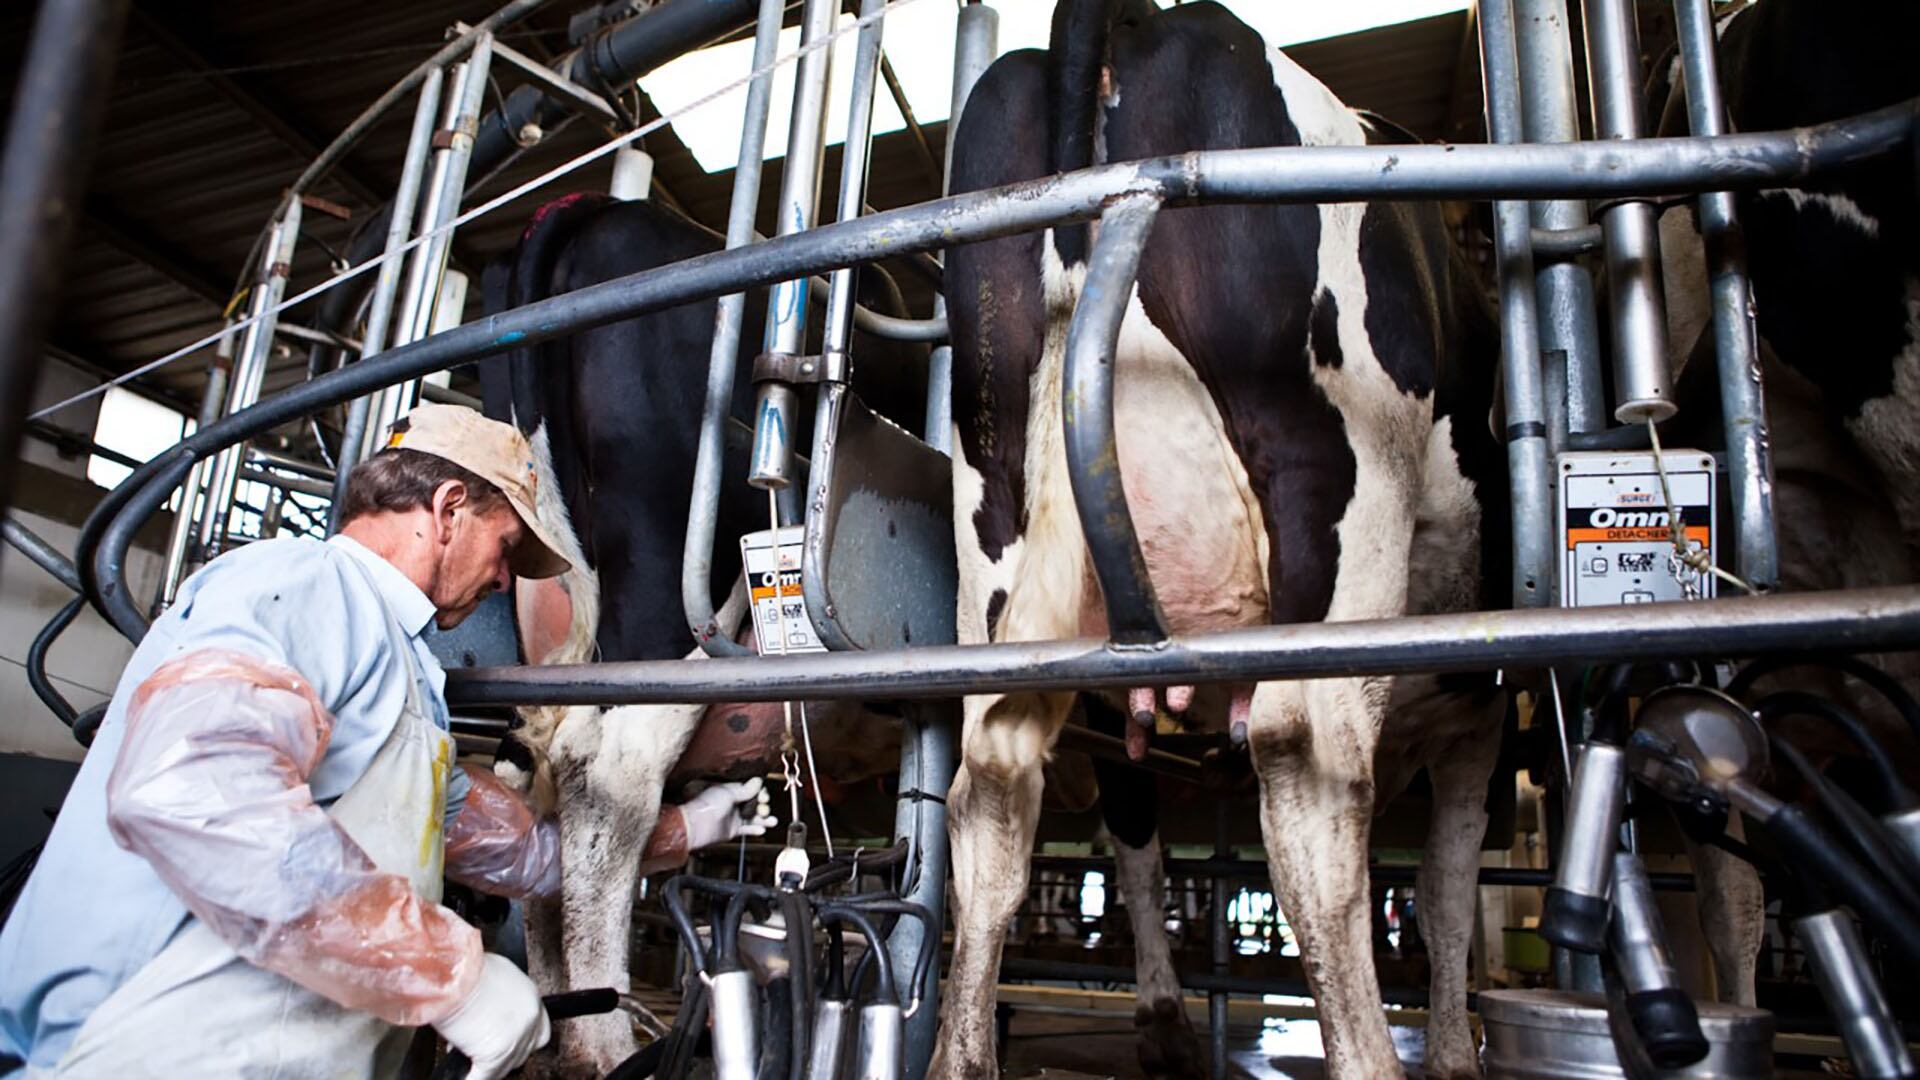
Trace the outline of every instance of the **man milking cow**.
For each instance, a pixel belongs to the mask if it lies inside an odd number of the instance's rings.
[[[417,1026],[430,1026],[474,1062],[472,1077],[500,1077],[549,1039],[549,1024],[533,982],[507,959],[484,952],[479,931],[439,904],[442,876],[496,894],[525,897],[558,891],[559,832],[485,771],[455,766],[442,670],[425,643],[428,623],[451,629],[515,576],[542,580],[568,568],[536,514],[531,449],[515,429],[454,406],[423,406],[397,424],[390,445],[350,477],[341,533],[326,543],[294,538],[253,544],[217,559],[190,580],[134,653],[34,874],[0,937],[0,1065],[24,1063],[23,1076],[393,1076]],[[714,787],[664,816],[645,857],[657,867],[678,864],[692,848],[764,829],[757,780]]]

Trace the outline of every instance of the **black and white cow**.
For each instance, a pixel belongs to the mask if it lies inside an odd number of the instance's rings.
[[[584,571],[516,586],[516,612],[526,659],[544,663],[701,658],[681,605],[681,566],[716,305],[706,301],[621,321],[481,365],[487,413],[516,421],[533,438],[542,512],[558,536],[578,539],[568,558]],[[528,910],[529,960],[536,980],[548,989],[627,986],[632,904],[642,850],[655,825],[664,789],[685,779],[764,775],[774,766],[785,725],[780,704],[532,709],[504,751],[503,774],[534,790],[536,803],[560,812],[564,869],[561,901]],[[510,263],[488,277],[489,307],[516,306],[720,249],[720,238],[659,204],[577,194],[546,205],[529,225]],[[861,710],[816,703],[808,713],[823,780],[845,783],[891,771],[898,763],[897,729]],[[743,616],[737,537],[768,525],[765,496],[744,485],[744,453],[723,484],[712,583],[715,595],[733,595],[720,614],[721,632],[733,636]],[[856,385],[867,401],[908,423],[924,408],[924,349],[864,339]],[[629,1023],[619,1014],[556,1025],[559,1065],[566,1075],[603,1076],[637,1049]],[[765,291],[749,295],[733,412],[749,415],[752,389],[747,377],[765,309]],[[903,315],[897,294],[880,274],[861,275],[869,305]]]
[[[1880,470],[1909,544],[1920,541],[1920,198],[1913,154],[1896,152],[1791,187],[1744,194],[1737,199],[1759,330],[1780,360],[1811,382],[1875,468]],[[1764,131],[1822,123],[1920,97],[1920,64],[1913,63],[1912,44],[1920,38],[1920,5],[1869,0],[1764,0],[1720,20],[1718,56],[1730,121],[1736,131]],[[1669,288],[1669,321],[1676,344],[1689,345],[1706,321],[1704,297],[1695,275]],[[1684,88],[1673,68],[1659,73],[1675,91],[1665,100],[1662,134],[1685,134]],[[1675,231],[1689,228],[1685,213],[1663,218],[1663,244],[1677,249]]]
[[[1146,248],[1118,344],[1115,406],[1121,475],[1167,622],[1175,632],[1497,606],[1507,584],[1503,453],[1488,431],[1497,341],[1485,304],[1459,267],[1435,206],[1345,204],[1190,208],[1162,212]],[[1424,765],[1437,795],[1420,889],[1422,926],[1437,975],[1427,1067],[1438,1076],[1478,1073],[1465,1013],[1464,976],[1487,782],[1497,752],[1500,705],[1492,693],[1432,679],[1354,678],[1168,691],[1169,706],[1213,727],[1244,720],[1261,787],[1262,822],[1277,895],[1300,939],[1333,1075],[1379,1077],[1399,1071],[1371,961],[1366,854],[1370,814]],[[1085,271],[1090,225],[978,244],[949,252],[946,291],[954,329],[955,529],[960,561],[959,631],[964,642],[1035,640],[1104,632],[1105,618],[1070,491],[1061,434],[1060,385],[1065,333]],[[956,134],[953,187],[968,191],[1097,164],[1205,149],[1367,142],[1362,122],[1323,86],[1218,5],[1201,2],[1160,11],[1146,0],[1061,0],[1049,50],[1004,55],[977,84]],[[951,792],[956,943],[933,1076],[994,1076],[994,987],[1005,926],[1023,897],[1041,792],[1041,768],[1073,704],[1073,694],[1018,693],[967,698],[960,770]],[[1179,999],[1171,981],[1142,996]]]

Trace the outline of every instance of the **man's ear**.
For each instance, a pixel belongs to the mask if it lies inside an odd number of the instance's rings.
[[[468,492],[463,482],[456,479],[445,480],[435,491],[431,503],[434,526],[434,541],[443,545],[451,540],[454,512],[468,505]]]

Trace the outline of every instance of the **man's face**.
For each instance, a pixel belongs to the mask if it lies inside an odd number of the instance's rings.
[[[521,539],[524,525],[511,507],[503,503],[475,512],[470,501],[457,499],[447,506],[436,498],[436,515],[441,528],[440,562],[430,597],[437,609],[436,624],[443,630],[459,625],[491,592],[505,590],[510,583],[509,554]]]

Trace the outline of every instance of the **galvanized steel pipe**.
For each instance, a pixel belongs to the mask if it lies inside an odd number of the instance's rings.
[[[722,658],[691,666],[678,661],[644,661],[449,671],[448,700],[455,705],[605,705],[841,698],[893,700],[949,697],[991,687],[994,692],[1063,691],[1413,673],[1439,673],[1692,656],[1750,657],[1803,650],[1813,641],[1824,651],[1854,654],[1920,647],[1920,587],[1907,586],[1650,605],[1452,614],[1363,621],[1269,626],[1173,638],[1159,649],[1117,649],[1098,639],[924,647],[886,652],[805,654],[788,657]]]
[[[1594,432],[1608,425],[1593,276],[1588,267],[1577,262],[1557,260],[1536,268],[1541,347],[1547,364],[1564,369],[1565,399],[1547,401],[1547,409],[1563,411],[1569,431]],[[1567,0],[1512,0],[1516,34],[1522,124],[1527,142],[1564,143],[1580,140]],[[1561,253],[1541,244],[1541,230],[1584,246],[1589,228],[1596,244],[1601,236],[1598,227],[1590,225],[1585,201],[1576,199],[1543,199],[1532,202],[1535,256]]]
[[[1905,102],[1843,121],[1784,132],[1559,146],[1454,146],[1298,147],[1206,152],[1102,166],[880,213],[741,249],[718,252],[621,278],[487,317],[306,382],[206,428],[158,456],[99,502],[84,531],[75,555],[93,603],[132,639],[144,634],[145,620],[124,594],[123,563],[138,523],[161,506],[195,461],[242,438],[397,381],[630,317],[835,267],[999,237],[1096,217],[1116,195],[1160,194],[1177,206],[1207,202],[1280,202],[1659,194],[1712,187],[1751,188],[1786,186],[1814,173],[1912,146],[1916,103]]]
[[[816,219],[825,141],[826,98],[833,51],[829,46],[806,53],[798,60],[788,144],[777,211],[776,236],[785,237],[811,229]],[[758,383],[753,421],[755,439],[748,481],[758,488],[785,489],[792,485],[793,439],[797,418],[797,396],[791,384],[775,380]],[[797,357],[804,351],[809,283],[804,276],[779,281],[770,292],[763,352],[778,357]],[[832,32],[836,6],[833,0],[805,0],[802,16],[802,49],[819,41]]]
[[[1510,473],[1512,546],[1511,589],[1515,608],[1544,607],[1552,602],[1554,573],[1552,478],[1540,357],[1540,341],[1528,202],[1508,198],[1494,204],[1496,251],[1505,396],[1505,439]],[[1512,0],[1483,0],[1478,9],[1488,131],[1495,144],[1519,144],[1524,138]]]
[[[725,431],[731,411],[733,389],[746,297],[737,290],[719,298],[696,458],[682,568],[682,606],[697,644],[709,655],[748,655],[748,649],[719,631],[712,596],[712,563],[725,452]],[[749,82],[724,250],[734,252],[755,242],[754,225],[764,159],[765,134],[770,106],[772,71],[783,13],[783,0],[761,0],[751,71],[762,72]]]
[[[274,343],[274,328],[290,271],[303,208],[296,196],[285,200],[256,282],[249,315],[254,319],[241,335],[240,356],[231,383],[226,411],[229,418],[257,404]],[[201,549],[208,559],[217,554],[224,540],[243,453],[239,445],[229,445],[214,459],[205,498],[205,507],[199,524]]]
[[[395,257],[409,239],[431,147],[433,133],[445,79],[444,71],[436,66],[423,77],[396,193],[390,209],[383,253],[387,260],[378,271],[367,315],[359,358],[361,362],[384,350],[400,282],[402,260]],[[339,530],[348,479],[365,452],[369,417],[380,394],[356,398],[349,407],[336,464],[336,473],[328,526],[329,533]]]
[[[1639,424],[1666,419],[1675,413],[1667,349],[1656,209],[1641,193],[1634,193],[1608,205],[1599,214],[1605,237],[1605,260],[1613,337],[1615,385],[1615,417],[1620,423]],[[1640,52],[1633,0],[1584,0],[1584,17],[1596,137],[1601,140],[1634,140],[1643,133]]]
[[[1745,267],[1745,245],[1731,192],[1707,192],[1698,197],[1698,216],[1707,254],[1712,322],[1726,449],[1727,471],[1733,505],[1736,574],[1762,592],[1777,586],[1779,577],[1771,452],[1751,290]],[[1697,136],[1725,135],[1728,125],[1714,51],[1716,42],[1708,0],[1674,0],[1690,129]]]

